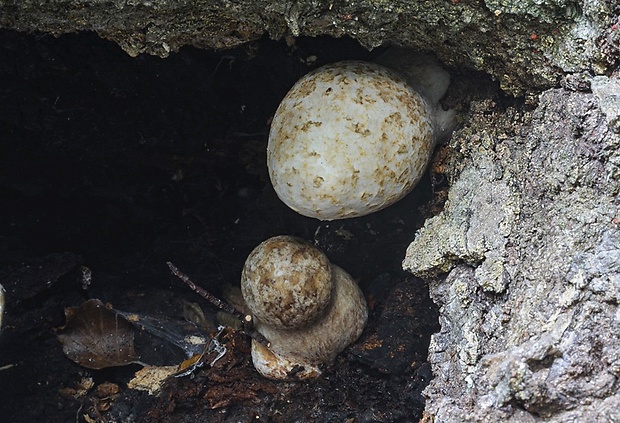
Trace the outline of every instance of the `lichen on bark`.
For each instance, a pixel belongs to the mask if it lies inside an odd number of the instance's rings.
[[[620,136],[611,129],[596,95],[559,89],[542,93],[538,107],[530,113],[519,110],[498,111],[488,102],[478,104],[469,123],[450,143],[462,163],[452,168],[452,189],[445,211],[428,221],[410,246],[404,267],[427,274],[449,272],[431,284],[431,295],[440,308],[442,330],[433,337],[429,355],[436,377],[427,389],[427,411],[439,421],[550,421],[614,421],[619,418],[620,398],[617,387],[620,374],[620,347],[618,307],[620,300]],[[470,248],[471,233],[484,234],[485,248]],[[497,124],[491,128],[486,120],[493,119]],[[483,207],[478,198],[488,201]]]

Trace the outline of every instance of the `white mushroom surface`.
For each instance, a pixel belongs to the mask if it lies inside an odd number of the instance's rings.
[[[301,78],[291,89],[279,105],[271,125],[268,146],[268,164],[270,179],[279,198],[292,209],[303,215],[324,220],[331,220],[362,216],[382,209],[399,200],[411,191],[423,175],[435,144],[430,112],[425,100],[395,72],[381,65],[358,61],[345,61],[321,67]]]

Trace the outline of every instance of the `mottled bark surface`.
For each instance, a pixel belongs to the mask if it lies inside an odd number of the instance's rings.
[[[620,345],[618,305],[620,298],[620,137],[608,127],[608,115],[603,114],[601,99],[594,94],[557,89],[541,94],[539,106],[531,112],[516,107],[501,111],[488,102],[477,104],[469,124],[453,138],[449,146],[453,153],[450,170],[451,188],[444,212],[427,221],[408,250],[404,266],[419,276],[449,271],[447,278],[431,283],[431,295],[440,306],[442,330],[432,338],[429,356],[436,376],[427,389],[427,411],[442,422],[471,421],[584,421],[599,422],[620,420]],[[605,78],[600,84],[615,84]]]
[[[23,31],[38,31],[55,34],[79,31],[95,31],[102,37],[117,42],[125,51],[134,56],[144,52],[164,57],[184,45],[221,49],[231,48],[267,34],[270,38],[326,35],[337,37],[347,35],[359,40],[361,44],[371,49],[387,43],[395,43],[415,49],[433,51],[445,62],[454,67],[466,67],[487,72],[499,80],[504,90],[517,95],[531,88],[543,88],[556,84],[563,73],[589,71],[602,73],[611,67],[618,56],[619,32],[616,28],[620,7],[614,0],[555,0],[549,1],[483,0],[384,1],[380,0],[342,1],[209,1],[183,2],[174,0],[136,1],[93,0],[57,0],[48,2],[12,0],[0,0],[0,26]]]

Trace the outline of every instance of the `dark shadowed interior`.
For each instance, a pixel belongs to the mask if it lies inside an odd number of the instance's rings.
[[[0,342],[0,420],[15,422],[123,421],[296,422],[411,422],[420,419],[424,405],[421,393],[431,376],[426,356],[430,335],[438,329],[437,315],[424,284],[400,269],[406,248],[428,213],[424,207],[433,197],[429,176],[401,202],[383,211],[361,218],[326,223],[300,216],[279,202],[268,180],[265,159],[269,121],[283,96],[298,78],[319,65],[345,59],[373,59],[380,51],[369,52],[350,39],[300,38],[294,44],[264,39],[232,51],[211,52],[187,47],[165,59],[144,55],[132,59],[114,44],[87,33],[58,37],[0,30],[0,282],[7,290],[5,317]],[[187,320],[187,304],[198,305],[205,315],[201,330],[211,335],[218,323],[216,309],[171,274],[165,262],[171,261],[196,282],[220,298],[227,299],[228,288],[237,286],[245,258],[260,241],[280,234],[295,235],[314,243],[357,280],[369,303],[370,317],[365,333],[319,379],[305,382],[275,382],[262,379],[253,368],[244,336],[232,333],[226,359],[212,367],[204,366],[189,376],[169,380],[158,397],[126,387],[140,364],[94,370],[83,367],[66,358],[55,331],[65,324],[64,310],[94,297],[120,310],[178,322]],[[141,360],[154,365],[176,365],[186,357],[176,347],[156,338],[142,351]],[[112,383],[119,388],[110,395],[97,387]],[[94,387],[79,391],[83,379],[92,379]],[[85,268],[92,274],[89,285],[84,278]]]

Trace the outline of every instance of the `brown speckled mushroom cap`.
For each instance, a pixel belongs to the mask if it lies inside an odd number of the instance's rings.
[[[358,61],[345,61],[322,67],[301,78],[291,89],[279,105],[271,125],[267,152],[270,179],[279,198],[292,209],[303,215],[324,220],[331,220],[362,216],[382,209],[399,200],[412,190],[423,174],[435,144],[430,112],[424,99],[393,71],[380,65]]]
[[[292,330],[306,327],[319,319],[330,303],[333,288],[331,267],[328,259],[320,250],[304,240],[289,236],[276,236],[261,243],[249,255],[242,271],[241,288],[244,299],[253,316],[259,321],[276,329]]]

